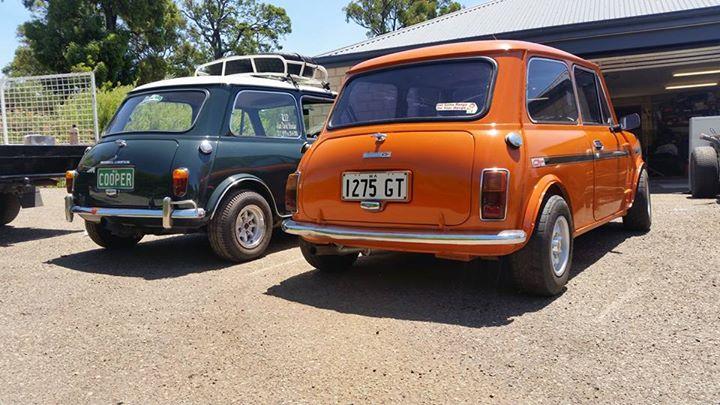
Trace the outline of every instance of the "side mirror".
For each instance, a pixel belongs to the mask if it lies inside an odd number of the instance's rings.
[[[312,144],[308,142],[304,142],[301,148],[301,153],[304,154],[310,148]]]
[[[616,125],[612,128],[614,132],[618,132],[623,130],[626,131],[630,131],[639,128],[641,125],[641,119],[639,114],[634,113],[629,115],[625,116],[620,119],[620,124]]]

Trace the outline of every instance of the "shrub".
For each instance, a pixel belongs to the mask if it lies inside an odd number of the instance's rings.
[[[99,130],[102,132],[105,128],[126,96],[134,87],[130,85],[120,86],[112,88],[105,84],[102,88],[98,89],[96,96],[97,102],[98,120]]]

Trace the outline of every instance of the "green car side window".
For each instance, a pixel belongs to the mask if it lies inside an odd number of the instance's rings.
[[[237,136],[255,136],[255,132],[251,122],[249,114],[247,112],[240,109],[234,109],[231,116],[230,128],[232,133]]]
[[[291,138],[298,138],[300,134],[299,116],[295,99],[291,94],[283,93],[247,90],[239,92],[236,98],[230,122],[230,132],[236,136],[257,136]]]
[[[301,102],[303,111],[303,119],[307,138],[315,138],[320,134],[325,125],[326,119],[330,115],[334,100],[330,99],[325,99],[310,97],[303,97]]]

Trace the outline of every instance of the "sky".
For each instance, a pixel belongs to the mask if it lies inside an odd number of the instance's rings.
[[[292,33],[282,40],[283,50],[289,52],[297,52],[305,55],[312,56],[358,42],[366,38],[365,29],[351,22],[347,24],[342,9],[350,0],[264,0],[264,2],[285,8],[292,21]],[[0,47],[0,67],[4,67],[11,62],[18,43],[16,32],[17,26],[31,18],[31,14],[23,7],[20,0],[5,0],[0,3]],[[482,2],[481,0],[458,0],[466,7]]]

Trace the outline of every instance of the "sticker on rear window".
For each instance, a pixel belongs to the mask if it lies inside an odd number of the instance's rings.
[[[443,111],[463,111],[467,114],[476,114],[478,110],[477,104],[473,102],[458,102],[454,103],[440,103],[436,104],[436,111],[440,112]]]
[[[152,94],[154,95],[147,96],[138,104],[141,105],[151,103],[158,103],[162,101],[163,100],[163,96],[156,94]]]

